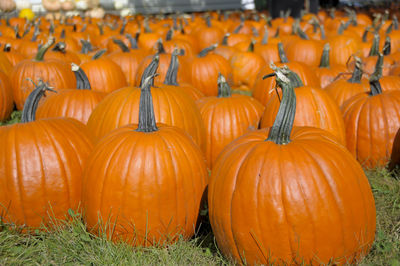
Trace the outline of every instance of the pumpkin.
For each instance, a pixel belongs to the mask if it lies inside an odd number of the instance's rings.
[[[90,230],[97,234],[106,233],[108,237],[115,241],[122,240],[134,246],[168,245],[174,242],[181,236],[185,239],[189,239],[194,234],[204,191],[206,187],[208,175],[202,152],[182,130],[174,127],[156,123],[150,88],[154,75],[146,78],[141,86],[138,125],[131,125],[117,129],[103,138],[94,149],[88,161],[83,179],[83,187],[82,200],[85,211],[85,220]]]
[[[216,45],[213,45],[201,51],[197,57],[193,59],[191,69],[191,74],[192,80],[191,84],[198,89],[207,96],[216,96],[218,93],[218,86],[217,84],[218,76],[219,72],[229,80],[231,80],[231,74],[232,70],[230,64],[223,56],[209,53],[214,49],[215,49]]]
[[[336,102],[330,97],[328,93],[317,87],[305,86],[301,86],[302,83],[297,74],[290,72],[294,74],[291,76],[293,87],[296,87],[295,90],[297,100],[296,116],[294,122],[294,126],[309,126],[323,129],[329,132],[337,138],[340,143],[345,144],[346,139],[344,123],[340,109]],[[274,119],[278,111],[281,104],[280,95],[274,95],[265,106],[265,110],[262,116],[260,127],[263,128],[270,127],[274,124]]]
[[[256,43],[254,46],[254,52],[258,54],[263,58],[266,63],[277,62],[280,60],[279,55],[277,44],[272,42],[268,42],[269,32],[267,27],[265,27],[265,31],[264,36],[261,41],[260,43]]]
[[[47,83],[56,90],[58,90],[75,87],[76,79],[68,64],[58,60],[48,59],[50,60],[44,60],[45,53],[54,43],[54,37],[51,37],[46,44],[42,46],[33,60],[23,60],[13,68],[10,74],[10,80],[12,87],[14,101],[18,110],[22,110],[26,99],[34,87],[33,83],[30,81],[38,82],[41,80]]]
[[[40,120],[35,121],[35,110],[40,99],[49,88],[47,84],[40,82],[29,96],[23,110],[21,123],[0,127],[0,144],[2,148],[0,155],[0,201],[2,221],[31,228],[37,228],[42,224],[53,223],[59,219],[64,219],[69,209],[77,210],[81,201],[82,176],[85,162],[92,148],[92,144],[86,127],[81,123],[73,119],[63,118]]]
[[[378,59],[379,49],[379,44],[380,36],[377,34],[375,34],[369,55],[368,57],[363,59],[364,69],[365,72],[371,74],[373,73],[376,63]],[[390,46],[390,39],[387,40],[389,41],[385,43],[383,54],[385,55],[383,64],[382,75],[387,76],[391,70],[394,64],[395,64],[394,59],[389,56],[391,47]]]
[[[363,74],[362,67],[362,63],[361,58],[355,57],[355,67],[353,72],[351,78],[347,80],[343,79],[337,79],[323,89],[337,102],[340,107],[344,104],[343,103],[355,95],[368,91],[368,84],[366,80],[361,78]]]
[[[330,58],[329,54],[330,50],[330,46],[328,42],[324,46],[319,67],[316,70],[316,74],[319,80],[321,89],[322,88],[324,88],[333,82],[341,73],[345,73],[347,68],[341,65],[331,65],[330,62]]]
[[[224,147],[234,140],[242,135],[252,128],[257,128],[264,108],[259,102],[250,96],[237,94],[232,95],[230,87],[223,76],[221,74],[218,79],[218,96],[212,96],[199,99],[196,103],[200,111],[206,130],[206,159],[211,169],[217,157]]]
[[[359,44],[358,40],[354,37],[346,35],[341,31],[339,31],[337,35],[328,39],[331,49],[331,63],[335,65],[346,65],[347,62],[350,56],[354,55],[359,49]]]
[[[213,26],[212,23],[211,18],[208,16],[206,19],[206,25],[202,25],[197,28],[194,33],[195,36],[197,36],[198,46],[199,49],[202,50],[215,44],[220,42],[223,38],[224,34],[224,31],[217,26]]]
[[[27,58],[24,57],[24,56],[13,50],[11,50],[11,44],[5,44],[3,50],[4,53],[3,53],[7,58],[13,67],[21,61]]]
[[[11,63],[7,57],[4,53],[0,53],[0,71],[5,73],[5,74],[9,75],[13,67]]]
[[[164,87],[155,86],[151,87],[155,108],[154,112],[157,120],[161,123],[178,127],[186,131],[192,137],[194,141],[199,147],[204,148],[205,142],[205,131],[199,110],[197,108],[193,99],[176,86],[166,86]],[[137,123],[138,115],[138,108],[140,97],[140,88],[134,87],[127,87],[112,93],[106,97],[96,107],[89,118],[87,125],[97,141],[109,132],[117,128],[128,124]],[[159,62],[159,57],[157,54],[144,72],[144,78],[148,72],[156,73]]]
[[[56,59],[64,62],[70,65],[71,63],[78,64],[81,62],[79,56],[77,55],[73,52],[67,51],[66,47],[66,43],[62,42],[58,42],[60,43],[55,44],[51,51],[47,52],[44,57],[45,61],[47,59]]]
[[[127,83],[125,75],[121,68],[115,62],[108,58],[102,57],[105,51],[106,50],[101,50],[94,55],[91,60],[84,63],[80,66],[86,74],[91,85],[92,90],[102,92],[108,93],[114,91],[123,87],[127,86]]]
[[[138,68],[140,64],[147,55],[147,52],[137,47],[136,38],[131,38],[132,43],[131,45],[131,49],[127,46],[120,40],[114,39],[114,41],[120,48],[122,52],[116,52],[112,53],[107,57],[109,58],[118,65],[119,65],[124,73],[127,80],[128,86],[134,86]]]
[[[232,69],[232,75],[233,85],[240,88],[242,90],[247,91],[251,91],[256,81],[257,75],[262,68],[266,63],[262,57],[254,52],[254,42],[252,41],[248,47],[248,50],[245,52],[238,52],[234,54],[229,61]]]
[[[72,64],[72,69],[76,77],[77,83],[75,89],[64,89],[55,94],[48,96],[39,106],[36,113],[37,118],[60,117],[66,117],[73,118],[85,124],[86,124],[92,111],[101,100],[105,97],[105,93],[93,91],[91,90],[90,83],[86,75],[78,65]]]
[[[221,43],[221,45],[219,45],[214,49],[214,53],[222,56],[227,60],[229,61],[232,56],[238,51],[235,47],[229,46],[228,45],[228,41],[227,41],[230,35],[230,33],[226,33],[228,34],[225,34],[223,39]]]
[[[273,126],[269,129],[250,132],[234,141],[224,149],[215,163],[209,183],[208,198],[210,222],[219,248],[226,256],[234,258],[237,262],[250,265],[268,264],[336,264],[355,263],[369,251],[374,240],[376,223],[376,212],[372,192],[363,170],[350,153],[330,134],[320,129],[307,127],[293,128],[293,123],[296,111],[296,97],[286,69],[276,69],[276,79],[283,92],[281,105]]]
[[[14,0],[2,0],[0,3],[0,10],[4,12],[10,12],[16,9],[16,2],[15,4]]]
[[[389,162],[391,156],[394,139],[397,132],[400,127],[400,111],[397,107],[400,103],[400,90],[394,90],[383,92],[380,82],[380,78],[382,74],[383,55],[379,54],[375,72],[370,78],[370,92],[358,94],[346,101],[341,107],[346,128],[346,134],[347,148],[357,159],[360,163],[369,168],[384,166]]]
[[[11,87],[8,76],[3,72],[0,71],[0,121],[2,121],[8,119],[12,112],[14,106],[13,101]]]

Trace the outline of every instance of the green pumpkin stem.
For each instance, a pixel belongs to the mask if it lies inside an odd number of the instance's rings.
[[[385,33],[388,34],[390,34],[393,30],[393,22],[392,22],[387,29]]]
[[[369,54],[369,56],[377,56],[379,53],[379,44],[380,38],[379,34],[375,34],[373,40],[371,48]]]
[[[282,89],[282,98],[279,109],[277,114],[273,125],[270,130],[267,141],[271,141],[279,145],[284,145],[290,143],[290,137],[293,126],[296,110],[296,96],[294,91],[294,87],[289,76],[290,71],[287,67],[279,68],[272,66],[271,67],[275,72],[276,82],[278,86]]]
[[[371,92],[370,90],[370,95],[373,96],[377,95],[382,93],[382,90],[381,85],[379,81],[382,76],[383,65],[383,61],[384,57],[383,54],[379,53],[377,62],[376,64],[374,73],[371,76],[369,80],[370,86]]]
[[[36,85],[31,79],[31,82],[35,85],[35,89],[31,92],[25,102],[24,107],[22,113],[21,122],[24,123],[35,121],[36,111],[38,107],[40,99],[45,95],[46,91],[49,91],[56,92],[56,91],[49,87],[48,84],[47,84],[42,81],[38,81],[40,82]]]
[[[352,76],[348,81],[348,82],[353,83],[361,83],[362,75],[363,75],[362,64],[362,60],[358,57],[355,56],[354,58],[355,60],[355,67]]]
[[[139,107],[139,115],[137,132],[144,132],[148,133],[158,131],[156,124],[152,97],[151,92],[152,83],[154,82],[154,78],[159,74],[153,74],[148,76],[144,79],[143,84],[139,87],[141,87],[141,91]]]
[[[36,61],[43,61],[44,59],[44,57],[49,48],[54,44],[55,40],[55,38],[53,37],[49,37],[48,41],[41,47],[36,55],[35,60]]]
[[[238,34],[243,27],[244,26],[244,22],[242,20],[239,25],[234,29],[233,33]]]
[[[268,29],[265,25],[264,35],[262,39],[261,44],[264,45],[268,43],[269,33]]]
[[[76,84],[76,89],[83,90],[91,90],[91,86],[87,76],[85,72],[76,64],[72,63],[71,66],[72,66],[71,68],[73,72],[75,75],[77,83]]]
[[[256,41],[254,39],[252,40],[251,41],[247,50],[247,52],[254,52],[254,46]]]
[[[391,51],[391,39],[388,35],[385,40],[384,46],[382,50],[383,55],[385,56],[390,55]]]
[[[146,68],[143,73],[141,79],[140,86],[141,88],[144,83],[146,78],[155,74],[158,68],[159,64],[159,56],[157,53],[153,58],[149,65]],[[150,85],[153,86],[153,83]]]
[[[320,66],[318,67],[323,68],[329,68],[330,66],[330,58],[329,54],[330,50],[330,46],[329,43],[326,43],[323,48],[323,53],[321,57]]]
[[[198,56],[199,57],[206,57],[204,56],[208,55],[209,52],[215,50],[215,49],[218,45],[219,44],[215,44],[210,46],[206,48],[205,48],[201,51],[200,52]]]
[[[399,30],[399,23],[396,15],[393,15],[392,23],[394,28],[394,30]]]
[[[218,97],[220,98],[227,97],[231,97],[231,88],[227,82],[224,76],[220,73],[219,72],[218,81]]]
[[[230,33],[226,33],[223,38],[221,44],[221,45],[226,46],[228,46],[228,38],[230,35]]]
[[[362,42],[366,43],[368,40],[367,41],[368,34],[370,30],[371,27],[369,26],[368,25],[365,29],[365,30],[362,36]]]
[[[287,63],[290,61],[287,58],[286,54],[284,50],[283,45],[280,41],[278,44],[278,51],[281,63]]]
[[[168,85],[179,86],[178,82],[177,81],[177,76],[178,72],[179,64],[178,56],[180,53],[179,49],[175,48],[171,56],[171,59],[170,64],[168,68],[164,82],[164,84]]]
[[[92,60],[96,60],[100,58],[102,56],[107,52],[107,49],[102,49],[95,53],[95,55],[93,55]]]
[[[320,31],[321,39],[324,40],[326,39],[326,34],[325,30],[324,25],[320,25]]]
[[[121,40],[117,39],[113,39],[113,42],[118,45],[118,46],[121,50],[122,52],[126,53],[130,52],[130,50],[128,46],[126,46],[126,44]]]
[[[138,38],[140,34],[139,32],[135,34],[135,38],[132,38],[134,37],[130,34],[127,34],[125,35],[128,40],[129,40],[130,44],[130,49],[134,49],[134,50],[138,49],[138,43],[137,45]],[[137,39],[136,37],[137,34]]]
[[[127,24],[127,20],[125,19],[124,19],[119,33],[121,34],[119,35],[124,35]]]
[[[84,54],[88,54],[88,53],[93,51],[93,48],[90,42],[90,41],[85,40],[81,39],[80,41],[82,45],[81,53]]]
[[[307,34],[299,27],[297,27],[297,33],[300,38],[304,40],[309,40],[309,38]]]

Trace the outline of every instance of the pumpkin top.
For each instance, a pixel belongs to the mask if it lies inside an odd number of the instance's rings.
[[[231,89],[224,76],[220,73],[219,72],[218,81],[218,97],[220,98],[225,97],[223,98],[230,97],[231,97]]]
[[[45,54],[48,50],[54,43],[55,42],[55,38],[53,37],[49,37],[48,41],[40,48],[35,58],[35,61],[43,61],[44,59]]]
[[[83,70],[77,65],[73,63],[71,64],[71,68],[73,72],[75,75],[77,83],[76,84],[76,88],[82,90],[91,90],[91,86],[87,76]]]
[[[363,75],[362,65],[362,61],[359,57],[355,56],[354,55],[355,63],[355,67],[352,76],[348,81],[348,82],[353,83],[361,83],[362,73]]]
[[[382,90],[381,85],[379,81],[382,76],[383,64],[383,54],[379,53],[377,62],[376,64],[374,73],[371,76],[369,80],[371,92],[370,90],[370,96],[374,96],[382,93]]]
[[[158,68],[159,64],[159,56],[157,53],[153,58],[149,65],[146,68],[143,73],[141,78],[140,87],[142,88],[146,78],[155,74]],[[154,79],[155,78],[151,79],[151,86],[155,85],[154,84]]]
[[[199,57],[206,57],[204,56],[208,55],[209,52],[214,50],[218,45],[219,44],[215,44],[210,46],[206,48],[205,48],[201,51],[200,52],[198,56]]]
[[[159,74],[153,74],[146,77],[141,87],[141,91],[139,107],[139,115],[137,132],[147,132],[147,133],[151,132],[158,131],[157,127],[154,113],[153,102],[150,88],[151,88],[154,78]]]
[[[371,48],[369,54],[369,56],[377,56],[379,53],[379,44],[380,38],[379,34],[375,34],[373,40]]]
[[[38,84],[37,85],[31,80],[34,85],[35,85],[35,89],[30,93],[24,105],[24,107],[22,113],[21,122],[24,123],[35,121],[36,111],[38,107],[40,99],[45,95],[46,91],[48,91],[57,92],[47,85],[48,84],[40,80]]]
[[[279,109],[277,114],[273,125],[270,130],[267,141],[271,141],[277,144],[288,144],[290,141],[290,137],[293,126],[296,109],[296,98],[293,83],[291,78],[295,73],[291,71],[285,66],[282,68],[277,67],[272,64],[271,67],[274,71],[274,75],[276,80],[277,85],[282,89],[282,98]]]
[[[329,68],[330,66],[330,56],[329,58],[330,47],[329,43],[326,43],[323,48],[323,53],[321,57],[320,66],[318,67],[323,68]]]

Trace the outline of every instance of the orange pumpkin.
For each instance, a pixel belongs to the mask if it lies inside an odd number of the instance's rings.
[[[0,71],[0,121],[2,121],[6,119],[11,115],[13,108],[14,105],[12,96],[11,85],[8,77],[4,72]]]

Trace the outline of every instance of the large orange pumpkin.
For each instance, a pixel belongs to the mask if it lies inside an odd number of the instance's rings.
[[[65,218],[69,209],[76,210],[80,204],[81,196],[82,176],[85,162],[92,148],[92,144],[86,127],[81,123],[73,119],[65,118],[46,119],[34,121],[36,108],[41,97],[48,89],[48,85],[41,82],[30,95],[27,100],[22,115],[22,123],[0,127],[0,144],[2,148],[0,155],[0,197],[1,219],[7,223],[14,223],[19,226],[36,227],[51,220]]]
[[[96,146],[89,159],[83,180],[83,188],[82,199],[85,212],[85,219],[89,229],[98,234],[106,233],[110,238],[116,241],[123,240],[134,246],[145,246],[170,244],[175,241],[181,236],[187,240],[194,234],[204,192],[206,187],[208,174],[202,153],[187,134],[178,128],[156,123],[151,94],[151,80],[155,76],[149,76],[143,82],[141,90],[138,125],[131,125],[117,129],[108,135]]]
[[[325,131],[313,128],[292,128],[295,114],[296,98],[285,70],[277,69],[276,79],[283,91],[282,103],[272,129],[252,132],[232,142],[220,155],[214,166],[209,184],[208,202],[211,225],[219,247],[223,253],[241,263],[250,265],[332,264],[355,263],[369,251],[374,240],[376,223],[374,199],[367,179],[361,167],[349,152],[330,134]]]
[[[0,121],[2,121],[8,118],[9,118],[14,106],[13,101],[11,87],[8,76],[0,70]]]

